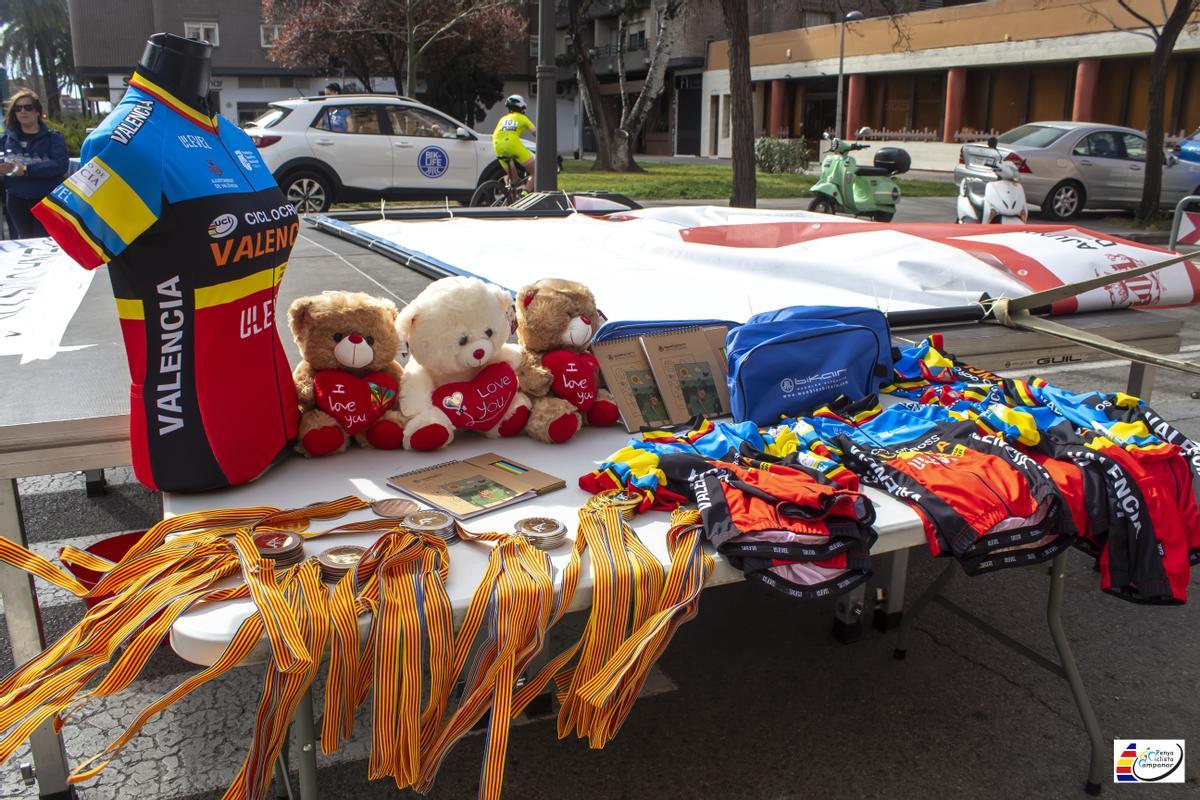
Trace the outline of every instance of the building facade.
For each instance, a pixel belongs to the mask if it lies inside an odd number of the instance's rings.
[[[726,36],[719,0],[687,0],[678,36],[669,56],[664,90],[657,100],[636,143],[635,153],[658,155],[702,155],[702,85],[709,44]],[[649,64],[657,42],[658,17],[666,0],[636,0],[631,6],[622,0],[594,0],[583,9],[581,37],[590,50],[603,101],[613,116],[619,114],[621,95],[617,54],[620,34],[620,14],[628,13],[625,48],[626,90],[630,103],[642,89]],[[784,3],[777,0],[748,0],[751,34],[827,25],[832,22],[839,4],[836,0],[802,0]],[[589,122],[579,99],[574,53],[564,3],[560,2],[557,24],[559,29],[558,70],[559,96],[571,104],[579,133],[576,148],[589,151],[595,148]],[[564,114],[560,110],[560,127]]]
[[[1059,120],[1094,121],[1145,129],[1152,39],[1131,31],[1139,23],[1114,0],[994,0],[990,2],[926,10],[845,24],[843,131],[872,126],[879,138],[952,143],[981,139],[1027,122]],[[834,125],[841,24],[753,35],[750,48],[757,134],[816,140]],[[1176,136],[1200,126],[1200,31],[1188,27],[1179,38],[1167,79],[1164,122],[1169,136]],[[727,42],[711,42],[703,79],[701,136],[705,156],[728,156],[731,149]],[[1130,6],[1154,21],[1163,19],[1163,6],[1156,0],[1127,0]]]
[[[241,124],[260,116],[271,101],[319,94],[332,79],[355,91],[356,79],[335,67],[284,68],[266,57],[278,33],[277,26],[263,23],[260,0],[68,0],[76,75],[93,110],[121,100],[134,67],[140,59],[148,36],[159,31],[206,40],[213,44],[210,98],[222,115]],[[505,44],[505,94],[527,94],[534,74],[536,39]],[[394,79],[372,76],[372,90],[379,92],[396,92]],[[504,109],[499,103],[476,128],[489,132]],[[520,9],[527,19],[536,20],[537,0],[525,0]],[[418,80],[418,99],[424,90],[424,80]],[[536,35],[536,22],[531,29]]]
[[[211,97],[222,114],[233,121],[246,122],[263,112],[270,101],[318,93],[330,78],[321,76],[316,68],[286,69],[266,58],[276,34],[275,27],[263,24],[259,0],[68,0],[76,74],[84,90],[84,99],[98,108],[104,103],[116,104],[124,94],[129,77],[140,59],[148,36],[156,32],[168,32],[191,38],[203,38],[213,43]]]

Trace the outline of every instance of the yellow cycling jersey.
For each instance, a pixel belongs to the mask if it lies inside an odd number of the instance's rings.
[[[529,118],[520,112],[511,112],[500,118],[493,134],[493,143],[499,155],[501,147],[519,144],[522,133],[533,130],[535,126]]]

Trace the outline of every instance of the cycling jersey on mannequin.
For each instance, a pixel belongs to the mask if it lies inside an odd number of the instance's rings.
[[[294,208],[287,203],[247,135],[231,122],[173,96],[157,77],[139,68],[121,102],[83,144],[83,166],[42,201],[33,211],[68,254],[88,269],[108,263],[131,374],[131,441],[136,477],[151,488],[176,491],[207,490],[251,481],[286,451],[297,430],[298,408],[290,368],[275,329],[276,294],[300,226]]]

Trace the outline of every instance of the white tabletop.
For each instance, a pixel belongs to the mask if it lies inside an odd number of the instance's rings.
[[[216,492],[164,495],[164,510],[168,516],[210,509],[265,505],[290,509],[354,494],[366,500],[406,496],[387,485],[387,477],[403,471],[492,451],[566,480],[566,488],[470,520],[464,527],[477,531],[510,531],[515,521],[528,516],[547,516],[561,520],[568,527],[568,542],[551,554],[555,568],[561,570],[569,561],[579,509],[590,496],[578,487],[577,479],[627,443],[631,436],[619,428],[585,428],[565,445],[546,445],[524,436],[496,440],[462,432],[448,448],[434,453],[356,449],[321,459],[292,458],[251,484]],[[210,665],[221,656],[241,623],[255,611],[251,599],[202,604],[183,614],[172,627],[171,643],[178,655],[195,664]],[[925,543],[919,518],[908,506],[874,489],[866,489],[876,507],[878,540],[871,553],[878,554]],[[450,545],[451,565],[447,589],[458,623],[461,619],[485,569],[489,553],[488,545],[460,541]],[[637,516],[632,524],[640,537],[664,565],[669,563],[666,542],[668,513],[651,512]],[[305,549],[310,556],[337,544],[371,545],[380,534],[338,534],[305,542]],[[590,570],[585,563],[570,611],[590,607],[592,591]],[[718,556],[709,586],[741,581],[742,573]],[[367,510],[328,522],[328,527],[374,516]],[[359,621],[364,630],[370,620],[365,616]],[[256,650],[247,660],[263,656]]]

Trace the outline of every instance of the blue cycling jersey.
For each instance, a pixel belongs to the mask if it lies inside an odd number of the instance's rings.
[[[245,482],[257,476],[284,451],[296,433],[298,408],[290,369],[276,331],[274,306],[278,287],[299,229],[295,209],[286,201],[248,136],[233,124],[169,93],[158,79],[143,70],[135,74],[125,97],[83,144],[81,169],[53,190],[33,211],[64,250],[86,269],[108,263],[131,374],[131,439],[135,472],[146,485],[165,490],[203,490]]]

